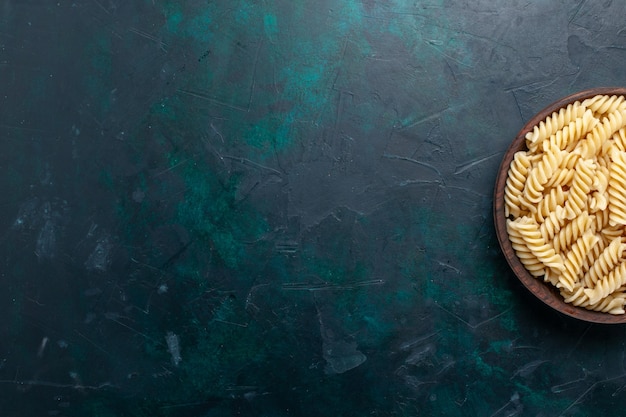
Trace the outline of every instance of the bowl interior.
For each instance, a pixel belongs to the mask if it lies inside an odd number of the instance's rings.
[[[504,191],[510,165],[516,152],[526,149],[525,136],[533,127],[556,111],[576,101],[580,101],[598,95],[626,95],[626,88],[618,87],[606,87],[586,90],[565,97],[549,105],[530,119],[517,135],[505,153],[497,176],[494,193],[494,219],[496,231],[500,246],[508,263],[517,277],[526,288],[543,302],[554,309],[568,316],[584,321],[596,323],[615,324],[626,323],[626,314],[618,315],[592,311],[566,303],[556,288],[531,275],[526,269],[516,255],[508,236],[504,206]]]

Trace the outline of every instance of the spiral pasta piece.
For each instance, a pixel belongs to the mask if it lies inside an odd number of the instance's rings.
[[[611,242],[597,257],[589,270],[584,274],[583,279],[585,285],[590,288],[594,288],[598,280],[607,275],[615,268],[621,259],[626,248],[626,246],[622,241],[621,237],[617,237],[611,241]]]
[[[552,243],[556,253],[562,253],[567,251],[571,248],[572,244],[582,236],[585,231],[589,230],[592,224],[593,220],[589,215],[587,211],[583,211],[574,219],[563,227],[553,239]]]
[[[585,294],[585,288],[579,285],[576,285],[573,291],[568,291],[561,288],[561,294],[563,297],[565,302],[570,303],[573,305],[586,308],[590,310],[614,314],[625,314],[624,306],[626,303],[626,296],[622,293],[614,293],[599,301],[598,303],[592,304],[587,294]]]
[[[522,212],[520,201],[520,196],[522,195],[526,178],[528,175],[530,165],[530,161],[526,152],[521,151],[516,153],[510,167],[509,174],[506,182],[504,199],[505,203],[505,216],[507,217],[511,215],[518,217]]]
[[[609,213],[607,208],[606,210],[604,210],[593,213],[593,223],[592,225],[595,231],[596,230],[602,232],[604,228],[609,227]]]
[[[563,158],[562,152],[555,146],[551,146],[544,154],[541,161],[533,168],[530,169],[523,192],[523,197],[524,201],[532,203],[537,203],[542,199],[543,195],[544,186],[551,178],[554,173],[558,168]]]
[[[556,186],[568,186],[572,181],[575,174],[575,169],[562,168],[558,168],[555,172],[550,180],[545,184],[545,188],[552,188]]]
[[[589,210],[593,213],[604,210],[608,207],[608,194],[602,193],[595,191],[592,195],[589,201]]]
[[[585,288],[579,284],[574,285],[573,289],[571,291],[562,288],[560,292],[564,299],[565,303],[570,303],[576,306],[580,306],[589,305],[589,299],[588,295],[584,293]]]
[[[596,174],[594,181],[592,185],[592,189],[598,191],[602,193],[606,192],[608,188],[609,177],[610,175],[609,168],[606,166],[598,164]]]
[[[527,217],[523,217],[511,223],[511,227],[517,230],[530,251],[541,262],[547,267],[557,271],[562,271],[564,268],[563,259],[555,252],[554,248],[543,239],[539,226],[535,221]]]
[[[626,151],[626,127],[623,127],[613,134],[612,138],[612,142],[615,148],[621,151]]]
[[[525,137],[529,150],[533,150],[544,140],[550,137],[554,133],[563,128],[567,124],[576,119],[582,117],[586,109],[578,100],[577,102],[570,104],[566,107],[561,109],[557,112],[553,112],[546,120],[539,123],[539,125],[535,126],[532,132],[527,133]]]
[[[579,159],[581,159],[581,155],[576,153],[570,152],[564,155],[562,162],[560,167],[566,169],[574,169]]]
[[[626,283],[626,262],[622,262],[604,277],[596,282],[595,288],[589,288],[584,290],[585,294],[589,297],[589,303],[594,304],[616,291]]]
[[[613,95],[612,96],[606,95],[598,95],[591,98],[587,99],[583,101],[582,105],[588,108],[592,111],[598,116],[608,113],[616,112],[619,109],[624,107],[625,101],[623,96]]]
[[[547,242],[551,242],[555,236],[561,229],[564,224],[565,220],[563,213],[564,209],[558,205],[555,211],[550,213],[548,217],[544,219],[539,228],[543,239]]]
[[[531,252],[518,229],[512,224],[513,220],[507,220],[507,229],[513,248],[521,262],[531,275],[538,277],[542,276],[546,273],[546,269],[543,263]]]
[[[608,186],[609,200],[608,206],[609,212],[609,225],[626,225],[626,152],[614,151],[611,156],[613,161],[609,173],[609,182]]]
[[[610,176],[609,169],[605,166],[598,165],[595,175],[594,181],[592,185],[592,190],[593,192],[589,200],[589,209],[591,213],[605,210],[608,206],[608,199],[609,197],[608,192],[609,174]]]
[[[601,237],[604,240],[610,243],[612,241],[618,238],[622,237],[622,236],[624,232],[624,228],[621,226],[612,226],[608,225],[610,226],[605,227],[600,231]]]
[[[573,291],[574,285],[578,280],[578,276],[587,254],[600,239],[598,235],[589,230],[573,244],[571,249],[565,257],[564,264],[564,269],[559,279],[559,283],[557,284],[557,288],[564,288],[569,291]]]
[[[626,294],[611,294],[594,304],[590,304],[583,306],[586,308],[595,311],[617,315],[622,314],[626,312],[624,308],[626,301]]]
[[[549,193],[545,194],[540,202],[536,206],[532,206],[530,211],[534,214],[538,222],[543,222],[546,217],[558,207],[563,206],[566,200],[566,194],[563,190],[562,186],[558,185],[550,190]]]
[[[555,273],[552,269],[546,267],[545,274],[543,277],[543,281],[552,285],[555,286],[558,284],[560,275],[559,273]]]
[[[598,167],[609,168],[612,164],[612,160],[610,156],[610,152],[611,154],[615,149],[614,145],[613,147],[609,149],[605,155],[598,155],[596,158],[597,165]]]
[[[588,272],[598,258],[606,248],[610,242],[606,242],[604,239],[600,239],[587,254],[582,266],[581,271],[582,276],[583,274],[583,280],[580,281],[587,287],[585,280],[584,282],[584,277]]]
[[[578,118],[572,121],[561,129],[549,137],[549,142],[556,145],[559,149],[571,152],[575,147],[579,140],[585,136],[597,125],[598,121],[593,115],[592,110],[586,110],[581,118]]]
[[[596,165],[592,160],[586,159],[579,159],[576,165],[576,172],[573,178],[572,183],[565,206],[567,219],[572,219],[582,212],[587,203],[587,195],[591,189],[594,180],[594,176]]]
[[[616,111],[609,114],[602,120],[602,123],[597,124],[589,134],[587,134],[585,138],[579,142],[577,147],[572,152],[579,153],[584,158],[591,158],[597,155],[601,155],[607,152],[608,148],[605,144],[613,135],[617,131],[624,126],[624,122],[626,118],[622,111]]]

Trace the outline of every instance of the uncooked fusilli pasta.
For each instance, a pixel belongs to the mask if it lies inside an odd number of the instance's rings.
[[[624,314],[626,303],[626,100],[624,96],[600,95],[573,103],[553,113],[525,135],[526,149],[516,153],[510,166],[504,194],[507,229],[512,246],[518,257],[530,274],[557,288],[565,302],[591,310],[614,314]]]

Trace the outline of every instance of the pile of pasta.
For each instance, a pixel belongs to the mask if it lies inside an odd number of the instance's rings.
[[[614,314],[625,314],[626,299],[626,99],[622,96],[600,95],[569,105],[552,114],[533,128],[525,137],[526,149],[516,153],[509,169],[505,189],[505,213],[509,238],[518,257],[530,274],[556,287],[566,302],[591,310]]]

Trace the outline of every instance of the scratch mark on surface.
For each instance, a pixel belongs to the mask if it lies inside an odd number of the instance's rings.
[[[515,50],[515,48],[501,41],[502,36],[497,37],[483,36],[470,32],[466,30],[459,30],[455,32],[460,35],[466,35],[469,37],[477,39],[486,41],[492,43],[496,45]]]
[[[245,310],[250,313],[255,314],[262,310],[255,304],[254,299],[254,293],[260,288],[265,287],[270,285],[268,282],[263,284],[258,284],[251,287],[246,297],[245,302]]]
[[[336,284],[327,282],[323,282],[318,284],[306,283],[284,283],[281,287],[285,290],[310,291],[316,291],[334,289],[354,289],[360,287],[384,284],[385,281],[381,279],[372,279],[374,280],[356,281],[352,283],[342,284]]]
[[[220,139],[221,139],[222,143],[225,143],[224,137],[223,136],[215,127],[211,122],[210,125],[210,126],[213,131],[217,134]]]
[[[184,94],[203,100],[207,101],[216,105],[220,106],[234,110],[247,113],[248,111],[247,109],[240,106],[232,105],[218,100],[208,96],[203,93],[195,91],[183,89],[177,89],[177,92]]]
[[[282,243],[276,243],[274,247],[274,251],[278,253],[287,254],[293,254],[298,252],[299,246],[297,242],[286,242]]]
[[[454,82],[456,86],[457,82],[458,83],[455,72],[454,71],[448,60],[445,60],[446,66],[447,67],[449,71],[452,76]]]
[[[398,186],[403,187],[411,185],[436,185],[440,186],[442,185],[442,181],[438,180],[423,180],[414,179],[410,180],[404,180],[398,183]]]
[[[553,393],[557,394],[571,389],[578,385],[578,383],[579,383],[586,380],[588,376],[587,372],[583,369],[584,373],[584,377],[580,378],[560,384],[552,386],[550,390]]]
[[[534,360],[523,366],[517,369],[514,373],[510,378],[510,380],[512,380],[517,376],[526,377],[533,373],[539,366],[547,362],[549,362],[549,360]]]
[[[437,264],[445,268],[453,270],[456,274],[461,274],[461,270],[446,262],[444,262],[440,260],[434,260],[438,263]]]
[[[523,122],[524,122],[524,118],[519,102],[515,93],[515,91],[511,90],[514,100],[520,116],[520,120]]]
[[[209,139],[203,135],[201,138],[205,145],[208,150],[209,151],[214,153],[217,158],[225,165],[224,157],[221,154],[211,143]]]
[[[475,159],[464,164],[458,165],[455,170],[454,175],[458,175],[474,167],[475,166],[485,162],[493,158],[502,154],[504,152],[497,152],[486,156]]]
[[[76,330],[74,330],[76,334],[77,334],[88,342],[96,348],[105,354],[110,357],[113,357],[110,353],[97,344],[89,338],[84,335],[78,331]]]
[[[152,270],[161,272],[161,270],[160,269],[156,267],[140,261],[132,257],[131,256],[130,260],[135,263],[144,267],[148,268]]]
[[[410,162],[424,167],[433,170],[440,178],[441,176],[441,172],[435,167],[425,162],[421,161],[411,158],[399,155],[384,153],[382,158],[400,160]]]
[[[443,57],[451,60],[462,66],[466,67],[467,68],[471,68],[472,66],[463,62],[462,61],[451,56],[446,53],[438,48],[436,44],[432,41],[425,41],[426,45],[430,46],[433,49]]]
[[[159,45],[160,49],[164,52],[167,53],[167,44],[166,44],[162,41],[156,37],[146,32],[141,30],[134,27],[129,27],[129,31],[138,35],[154,42]]]
[[[58,388],[70,388],[78,390],[99,390],[108,387],[118,388],[116,386],[108,382],[97,385],[85,385],[77,383],[75,384],[65,384],[52,382],[48,381],[30,380],[0,380],[0,383],[5,384],[14,384],[20,386],[38,386]]]
[[[438,119],[443,113],[450,109],[450,108],[451,107],[447,106],[445,108],[424,117],[415,121],[410,124],[405,126],[401,126],[401,129],[406,129],[411,128],[423,123],[430,121],[434,119]]]
[[[28,127],[20,126],[15,126],[3,123],[1,125],[0,123],[0,128],[12,130],[24,131],[28,131],[42,133],[46,131],[45,129],[41,129]]]
[[[575,11],[571,18],[569,19],[568,23],[572,23],[572,21],[576,18],[582,7],[586,2],[586,0],[581,0],[577,6]]]
[[[261,40],[258,47],[257,48],[255,55],[252,71],[252,79],[250,88],[250,92],[248,104],[247,112],[250,112],[252,105],[253,97],[256,81],[256,75],[260,51],[263,45],[263,41]]]
[[[168,168],[157,173],[152,176],[152,178],[155,178],[164,174],[176,168],[181,165],[185,164],[185,163],[189,160],[185,159]]]
[[[97,0],[93,0],[104,12],[110,15],[111,14],[109,10],[108,10]]]
[[[474,325],[473,325],[466,321],[456,314],[450,311],[442,306],[437,302],[433,303],[438,307],[470,328],[474,330],[506,314],[511,311],[514,307],[511,307],[494,316]]]
[[[339,66],[341,67],[344,60],[345,56],[347,52],[347,46],[350,39],[348,35],[347,34],[344,38],[344,40],[341,55],[339,59],[340,64]]]
[[[503,411],[511,404],[513,404],[519,401],[519,395],[516,391],[507,402],[500,408],[490,415],[490,417],[494,417]],[[518,415],[518,413],[516,410],[513,415],[510,410],[506,415],[508,416],[506,417],[512,417],[516,415]]]
[[[159,345],[163,346],[163,343],[157,341],[144,333],[141,332],[121,322],[115,318],[113,317],[108,317],[106,318],[118,324],[123,327],[124,327],[148,340],[150,340]]]
[[[418,344],[427,340],[439,334],[441,331],[439,330],[417,338],[403,343],[399,346],[400,350],[407,350]]]
[[[618,376],[610,378],[605,379],[594,383],[586,390],[573,402],[564,410],[558,415],[561,416],[568,412],[569,410],[577,404],[590,392],[597,386],[605,383],[614,381],[626,377],[626,373]]]
[[[623,385],[620,387],[610,395],[613,397],[616,397],[620,392],[626,388],[626,385]]]
[[[277,175],[282,177],[282,173],[279,171],[273,168],[257,163],[246,158],[234,156],[226,155],[224,155],[223,158],[233,160],[242,164],[243,165],[253,166],[254,167],[269,171]]]
[[[541,90],[551,86],[555,84],[560,80],[564,78],[570,77],[579,73],[579,69],[575,69],[574,71],[567,73],[561,74],[547,81],[544,80],[527,82],[523,84],[509,87],[503,89],[503,91],[508,92],[524,89],[528,92],[532,91],[534,92],[538,92]]]
[[[566,357],[568,357],[569,358],[572,354],[578,347],[583,339],[587,333],[591,328],[593,325],[594,324],[590,323],[589,324],[578,339],[576,343],[574,344],[572,348],[568,353]]]
[[[369,56],[365,56],[364,59],[369,60],[383,62],[393,62],[398,60],[394,58],[391,59],[385,58],[379,58],[374,55],[367,55]]]
[[[246,323],[238,323],[230,321],[228,321],[220,319],[213,319],[213,321],[225,324],[232,325],[244,328],[248,328],[248,324]]]

